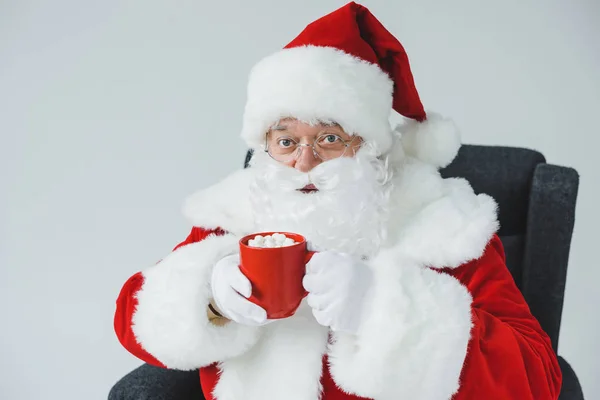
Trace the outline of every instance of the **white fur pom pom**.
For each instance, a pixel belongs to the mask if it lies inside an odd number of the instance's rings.
[[[461,140],[459,130],[453,121],[434,113],[428,113],[426,121],[418,122],[414,120],[409,120],[404,124],[397,126],[395,130],[401,134],[401,142],[406,155],[416,158],[426,163],[442,168],[450,164],[456,156],[461,146]]]

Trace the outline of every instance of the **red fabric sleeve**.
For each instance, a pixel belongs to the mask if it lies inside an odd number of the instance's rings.
[[[473,297],[473,327],[464,366],[461,375],[461,388],[453,400],[464,400],[478,398],[492,399],[546,400],[558,398],[562,381],[562,376],[557,357],[551,345],[550,339],[530,312],[529,308],[505,264],[504,251],[499,238],[495,236],[481,259],[454,270],[448,271],[466,286]]]
[[[114,329],[119,341],[124,348],[136,357],[149,364],[156,366],[166,368],[163,364],[150,354],[143,349],[136,339],[132,329],[132,318],[137,306],[137,299],[135,296],[142,286],[144,281],[143,273],[139,272],[129,278],[122,287],[116,302],[116,309],[114,317]],[[184,241],[175,246],[174,251],[180,247],[188,244],[202,241],[211,234],[223,235],[224,231],[220,229],[211,230],[207,230],[197,227],[193,227],[190,233]]]

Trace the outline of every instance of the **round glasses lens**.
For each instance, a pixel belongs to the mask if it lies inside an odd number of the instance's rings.
[[[269,155],[276,160],[279,161],[285,162],[293,160],[298,154],[298,146],[297,142],[292,139],[288,137],[277,137],[272,139],[267,142],[267,150]]]
[[[320,157],[325,160],[329,160],[340,157],[346,152],[347,146],[343,139],[337,135],[333,134],[326,134],[317,138],[315,142],[315,150]]]

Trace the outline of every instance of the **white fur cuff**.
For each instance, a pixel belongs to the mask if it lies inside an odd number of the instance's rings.
[[[231,235],[219,236],[212,235],[200,242],[180,247],[160,262],[143,273],[144,283],[137,295],[138,305],[134,315],[132,328],[137,340],[145,350],[151,354],[168,368],[184,370],[192,370],[239,355],[255,344],[258,339],[258,328],[239,325],[231,322],[222,327],[215,326],[208,321],[206,309],[211,294],[210,277],[213,265],[221,258],[236,251],[237,247],[237,238]]]
[[[467,289],[455,278],[433,270],[405,264],[388,254],[379,257],[371,262],[376,272],[375,298],[372,309],[358,335],[336,334],[329,355],[331,373],[337,384],[345,390],[360,396],[379,400],[388,399],[449,399],[459,389],[459,378],[465,358],[471,330],[471,297]]]

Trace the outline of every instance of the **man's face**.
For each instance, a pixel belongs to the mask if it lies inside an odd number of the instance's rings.
[[[270,153],[256,152],[250,167],[256,170],[255,180],[251,186],[251,197],[257,229],[265,231],[284,231],[302,234],[318,249],[335,249],[359,255],[368,255],[375,251],[385,236],[383,229],[387,218],[387,205],[389,188],[387,164],[376,156],[374,151],[358,136],[347,135],[338,125],[314,125],[294,120],[283,120],[275,124],[265,138]],[[314,143],[314,150],[309,146],[297,146]]]
[[[290,118],[279,121],[271,127],[266,137],[266,145],[270,155],[280,163],[306,173],[322,163],[340,157],[353,157],[363,142],[359,136],[352,136],[348,134],[337,124],[329,124],[323,123],[311,124]]]

